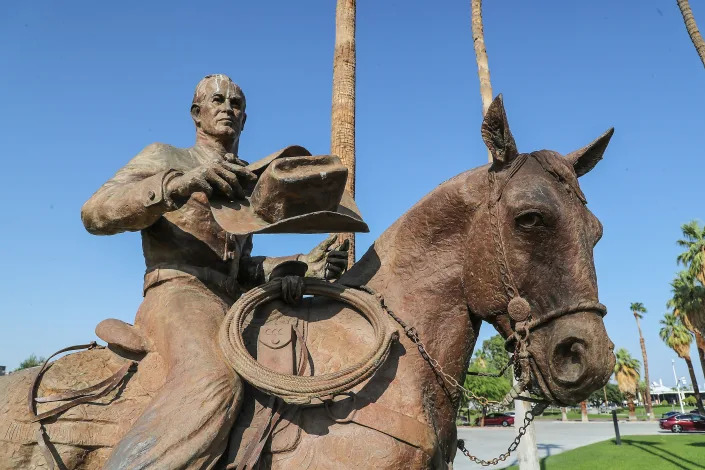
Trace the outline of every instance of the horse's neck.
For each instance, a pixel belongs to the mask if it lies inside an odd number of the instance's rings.
[[[463,288],[463,262],[467,249],[469,224],[472,217],[474,199],[468,186],[469,174],[463,174],[443,184],[417,204],[385,232],[341,281],[350,284],[365,284],[384,296],[386,305],[411,326],[416,328],[430,355],[436,359],[447,373],[459,380],[463,373],[475,342],[477,325],[471,323]],[[400,361],[399,372],[403,373],[405,368],[418,368],[410,374],[422,382],[424,387],[438,387],[429,367],[419,367],[416,347],[407,348],[407,359]],[[439,389],[436,406],[449,402]]]

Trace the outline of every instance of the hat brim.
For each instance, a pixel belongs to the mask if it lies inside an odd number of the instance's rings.
[[[211,211],[216,221],[223,229],[232,234],[239,235],[245,235],[259,233],[328,233],[351,232],[370,232],[367,224],[363,221],[354,199],[345,191],[336,211],[317,211],[280,220],[272,223],[263,219],[253,210],[249,199],[233,201],[216,200],[210,202]]]

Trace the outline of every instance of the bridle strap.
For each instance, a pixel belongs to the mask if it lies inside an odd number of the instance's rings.
[[[541,317],[530,320],[523,325],[522,326],[522,330],[532,331],[537,328],[556,319],[569,314],[587,311],[592,311],[599,314],[603,318],[606,314],[606,308],[602,303],[591,301],[583,301],[569,306],[556,309]],[[521,335],[516,331],[514,331],[511,336],[507,337],[505,344],[509,345],[513,342],[519,340]]]

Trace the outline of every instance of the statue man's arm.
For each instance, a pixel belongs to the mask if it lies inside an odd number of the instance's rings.
[[[251,256],[252,244],[252,235],[245,241],[241,255],[238,274],[238,281],[246,290],[264,283],[270,279],[270,275],[276,266],[286,261],[295,260],[304,262],[309,266],[305,276],[324,279],[338,279],[347,268],[349,244],[347,240],[341,244],[337,244],[337,235],[330,236],[318,245],[308,254],[300,254],[283,257],[277,257]]]
[[[283,262],[293,260],[299,260],[303,255],[295,255],[283,257],[250,256],[253,246],[251,234],[244,243],[237,274],[238,282],[246,291],[270,280],[270,275],[275,267]]]
[[[170,169],[168,161],[168,146],[161,144],[152,144],[146,148],[121,169],[92,196],[82,207],[81,217],[85,227],[91,234],[108,235],[126,231],[137,231],[149,227],[164,213],[175,208],[165,193],[165,186],[169,180],[183,173]]]

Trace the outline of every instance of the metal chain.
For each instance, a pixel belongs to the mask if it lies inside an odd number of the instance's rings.
[[[547,406],[545,403],[538,403],[530,410],[526,412],[523,425],[519,428],[518,433],[513,442],[508,446],[507,451],[499,455],[498,457],[488,460],[481,459],[473,455],[466,449],[464,439],[458,439],[457,446],[460,451],[469,459],[474,462],[483,466],[495,465],[506,460],[512,452],[516,451],[521,441],[522,437],[526,434],[528,426],[531,424],[534,419],[544,411]]]
[[[476,395],[470,390],[461,385],[455,378],[445,372],[437,360],[429,355],[425,345],[420,338],[416,329],[405,322],[386,306],[380,296],[377,295],[384,310],[403,328],[406,335],[417,347],[421,356],[431,367],[435,374],[443,380],[454,389],[462,394],[469,400],[478,402],[483,406],[489,406],[493,404],[498,405],[499,401],[490,400],[484,397],[480,397]],[[452,401],[455,397],[450,397]]]
[[[347,285],[364,291],[376,297],[382,307],[403,329],[406,335],[417,347],[421,356],[431,367],[435,374],[449,385],[464,395],[467,399],[478,402],[483,406],[494,404],[499,405],[500,402],[491,400],[484,397],[479,397],[459,383],[456,379],[445,372],[438,361],[429,355],[423,342],[420,338],[416,329],[408,324],[387,307],[382,296],[367,286]],[[465,447],[464,440],[458,438],[457,445],[458,449],[469,459],[483,466],[495,465],[500,462],[506,460],[518,447],[522,438],[531,422],[547,408],[548,402],[539,402],[526,412],[523,425],[519,429],[517,435],[506,451],[495,458],[490,460],[484,460],[472,455]],[[525,336],[518,342],[523,343],[527,340],[530,332],[526,327],[523,332]],[[510,360],[508,364],[502,369],[502,374],[514,360]],[[452,402],[454,397],[450,396]]]

